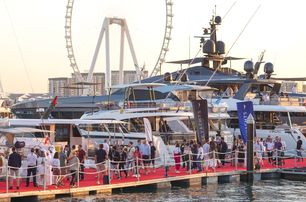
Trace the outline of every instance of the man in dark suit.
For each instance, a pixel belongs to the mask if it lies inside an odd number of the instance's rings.
[[[19,176],[19,169],[21,166],[21,155],[16,152],[16,148],[14,147],[12,147],[12,152],[9,156],[8,161],[9,170],[10,178],[10,185],[9,189],[12,189],[13,187],[13,179],[15,175],[16,177],[17,184],[16,189],[18,190],[20,185]]]

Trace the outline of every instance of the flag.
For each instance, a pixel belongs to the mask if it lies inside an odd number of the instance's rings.
[[[254,118],[253,102],[251,101],[245,101],[243,102],[237,102],[237,111],[239,123],[239,126],[242,138],[244,142],[245,143],[246,143],[247,135],[247,118],[251,113]],[[256,128],[255,125],[254,127]],[[256,132],[255,135],[256,137]]]
[[[55,96],[55,97],[52,102],[53,106],[55,107],[57,104],[57,100],[58,96]]]
[[[208,139],[209,137],[208,115],[208,109],[207,100],[203,99],[205,100],[192,100],[193,111],[196,128],[197,142],[202,142],[203,138]]]
[[[51,101],[50,105],[43,115],[42,116],[43,120],[44,119],[50,118],[49,117],[51,114],[52,110],[54,110],[54,109],[57,104],[57,102],[58,96],[54,96],[56,97]]]

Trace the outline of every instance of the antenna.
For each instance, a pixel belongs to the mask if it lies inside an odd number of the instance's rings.
[[[257,62],[255,63],[254,72],[254,76],[257,76],[261,63],[263,63],[264,53],[265,55],[265,50],[263,50],[259,56]]]
[[[241,31],[232,45],[226,54],[224,58],[226,58],[230,52],[233,47],[236,43],[242,34],[245,30],[246,28],[253,18],[258,11],[261,5],[259,5],[254,12],[247,22],[246,24]],[[223,62],[220,62],[217,68],[216,68],[211,76],[205,85],[205,86],[209,86],[207,85],[209,84],[211,80],[214,76],[219,68],[221,67],[222,63]],[[224,61],[224,60],[225,59],[221,60]]]

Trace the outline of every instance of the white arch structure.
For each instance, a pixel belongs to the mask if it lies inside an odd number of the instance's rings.
[[[138,63],[133,45],[127,24],[125,19],[117,18],[105,18],[101,29],[96,47],[90,68],[87,79],[87,83],[92,81],[92,77],[95,65],[99,52],[104,34],[105,34],[105,44],[106,62],[105,83],[105,87],[108,88],[111,86],[111,76],[110,63],[109,42],[109,25],[116,24],[120,26],[121,26],[120,52],[119,71],[119,84],[123,84],[123,72],[124,50],[124,43],[125,39],[124,35],[125,35],[128,41],[129,46],[130,50],[133,60],[136,71],[138,81],[140,81],[141,77],[141,72],[139,68]]]
[[[74,0],[69,0],[66,7],[65,26],[65,30],[66,48],[68,53],[68,57],[70,61],[70,65],[73,70],[77,80],[77,82],[81,82],[85,84],[92,82],[93,74],[94,69],[104,34],[105,34],[105,41],[106,61],[105,84],[105,88],[110,87],[111,83],[110,57],[109,50],[109,25],[116,24],[121,26],[121,37],[120,50],[119,73],[119,83],[122,84],[123,82],[123,70],[124,48],[124,35],[126,35],[136,71],[138,80],[141,80],[142,73],[139,67],[134,49],[128,27],[125,19],[117,18],[105,18],[100,32],[94,55],[91,63],[89,72],[86,81],[82,76],[79,70],[74,53],[72,41],[72,33],[71,29],[72,23],[72,17]],[[165,59],[166,54],[168,51],[169,44],[171,39],[172,21],[173,16],[172,9],[173,4],[172,0],[165,0],[166,6],[166,23],[163,42],[161,50],[158,59],[152,72],[150,76],[154,76],[161,72],[161,66]],[[88,91],[84,90],[83,94],[88,94]]]

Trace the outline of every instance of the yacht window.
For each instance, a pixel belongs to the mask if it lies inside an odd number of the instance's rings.
[[[55,132],[56,130],[55,141],[58,142],[64,141],[68,140],[70,135],[69,136],[70,131],[69,129],[69,125],[56,125],[56,129]]]
[[[128,131],[125,125],[121,124],[117,124],[110,123],[106,124],[101,124],[83,125],[79,125],[79,128],[88,131],[95,131],[102,132],[121,133],[121,130],[120,132],[119,127],[121,128],[122,132],[127,133],[128,133]]]
[[[143,132],[144,130],[144,124],[142,119],[131,119],[130,122],[132,126],[133,124],[133,129],[134,127],[136,133],[136,131],[139,132]]]
[[[189,130],[193,131],[194,129],[194,125],[192,124],[194,124],[191,119],[187,118],[189,119],[185,119],[181,120],[188,128]]]
[[[73,137],[81,137],[81,135],[77,127],[75,126],[73,126],[72,129],[73,133],[72,134]]]
[[[176,133],[187,133],[191,132],[187,126],[180,120],[168,120],[167,123],[169,127],[171,130],[172,131]]]
[[[139,132],[137,128],[135,127],[134,123],[129,122],[129,123],[128,127],[130,132]]]
[[[16,136],[14,137],[27,138],[35,138],[33,137],[40,138],[38,137],[40,136],[36,137],[35,134],[31,133],[19,133],[14,135]]]

